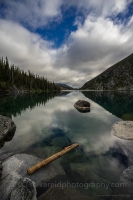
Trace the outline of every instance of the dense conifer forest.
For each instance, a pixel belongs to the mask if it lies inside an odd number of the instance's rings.
[[[53,91],[60,90],[60,87],[49,81],[45,78],[42,76],[40,76],[36,75],[28,70],[28,72],[24,72],[26,71],[20,69],[20,68],[13,65],[14,64],[10,65],[9,64],[7,56],[5,59],[1,58],[0,59],[0,91],[4,90],[8,90],[13,86],[15,85],[17,88],[29,91],[29,92],[36,91]]]

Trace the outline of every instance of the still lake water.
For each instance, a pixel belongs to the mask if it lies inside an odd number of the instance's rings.
[[[93,186],[87,187],[87,183],[100,183],[102,182],[111,185],[111,183],[117,183],[124,169],[133,164],[133,146],[132,142],[128,142],[118,139],[111,135],[111,128],[114,123],[123,120],[133,120],[133,92],[109,92],[91,91],[87,92],[73,91],[71,92],[65,92],[61,94],[53,94],[49,93],[45,94],[36,94],[13,97],[0,97],[0,114],[2,115],[11,116],[17,127],[15,134],[11,141],[6,142],[0,150],[0,156],[9,153],[26,153],[33,154],[41,158],[45,158],[59,151],[63,148],[73,143],[78,143],[79,147],[68,153],[59,159],[57,160],[63,167],[66,173],[67,181],[74,183],[82,183],[81,187],[76,188],[82,193],[94,199],[112,199],[107,196],[112,194],[116,188],[111,186],[108,188],[103,187],[97,188]],[[89,101],[91,105],[91,110],[87,113],[81,113],[74,108],[74,103],[80,99]]]

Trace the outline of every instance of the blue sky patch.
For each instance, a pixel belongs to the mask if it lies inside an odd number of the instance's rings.
[[[43,38],[49,41],[52,41],[54,45],[55,48],[59,48],[66,40],[70,34],[72,32],[77,30],[77,25],[75,24],[75,20],[80,17],[83,24],[84,20],[84,17],[82,13],[77,12],[76,8],[70,7],[72,8],[66,9],[62,8],[62,20],[58,21],[52,22],[45,27],[44,28],[40,28],[36,29],[35,33],[38,33]]]

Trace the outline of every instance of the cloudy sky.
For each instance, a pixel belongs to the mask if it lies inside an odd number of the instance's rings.
[[[7,56],[11,64],[14,64],[27,71],[29,69],[36,74],[43,75],[51,81],[66,83],[75,87],[82,86],[87,81],[94,77],[109,67],[132,53],[133,53],[133,0],[70,0],[9,0],[0,0],[0,57],[6,57]]]

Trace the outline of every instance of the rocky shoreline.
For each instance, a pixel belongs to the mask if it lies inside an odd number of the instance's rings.
[[[21,87],[22,88],[18,88],[14,85],[10,86],[10,88],[5,90],[0,89],[0,95],[21,95],[33,92],[36,92],[34,91],[30,91],[26,89]]]
[[[53,200],[53,198],[56,200],[60,199],[63,200],[68,199],[73,200],[73,196],[74,197],[78,200],[82,199],[86,200],[90,200],[91,199],[82,194],[75,189],[69,187],[63,188],[61,186],[55,187],[54,186],[49,188],[49,185],[48,187],[46,192],[45,192],[37,198],[37,192],[38,188],[42,188],[49,184],[49,183],[53,183],[56,182],[56,186],[58,184],[57,180],[61,180],[61,176],[63,181],[64,180],[65,174],[65,172],[63,168],[58,164],[54,162],[43,168],[31,175],[27,175],[27,168],[41,161],[42,159],[26,154],[17,154],[13,156],[12,156],[3,162],[3,168],[2,175],[0,183],[0,200],[15,200],[13,199],[22,200],[20,199],[27,200],[42,200],[44,199],[49,200]]]
[[[74,199],[73,198],[73,195],[77,197],[77,200],[81,200],[81,197],[85,199],[85,200],[89,200],[88,198],[72,188],[65,188],[63,191],[60,187],[58,188],[53,188],[49,187],[45,188],[45,185],[49,183],[56,182],[56,185],[57,184],[59,180],[64,180],[66,175],[64,170],[62,166],[57,162],[56,161],[41,169],[35,173],[31,175],[27,175],[27,169],[32,166],[42,161],[42,159],[33,155],[31,155],[23,153],[12,155],[14,153],[8,153],[8,155],[1,155],[0,158],[4,161],[0,161],[0,200],[15,200],[13,199],[22,200],[31,200],[44,199],[44,195],[46,200],[47,199],[53,199],[53,195],[58,193],[58,195],[59,199],[64,198],[64,200],[69,197],[70,200]],[[13,121],[9,118],[0,115],[0,139],[1,147],[5,144],[4,143],[12,138],[15,132],[16,128],[16,126]],[[40,192],[43,194],[38,198],[37,199],[38,194],[36,192],[40,190],[41,191],[47,190],[47,192]],[[55,196],[55,200],[58,198],[56,197]]]
[[[84,194],[82,194],[77,190],[71,187],[66,187],[62,188],[61,186],[49,186],[49,183],[56,183],[56,184],[62,180],[62,183],[66,178],[66,174],[65,170],[60,163],[55,161],[31,175],[27,175],[27,168],[31,167],[41,161],[43,160],[40,157],[40,153],[37,155],[30,155],[27,153],[20,153],[13,155],[13,153],[8,153],[8,155],[1,155],[0,158],[0,170],[0,200],[15,200],[13,199],[22,200],[20,199],[27,200],[54,200],[59,200],[57,199],[65,200],[67,199],[72,200],[75,198],[78,200],[82,199],[86,200],[90,200],[92,199]],[[118,188],[113,192],[111,188],[107,191],[99,190],[96,191],[96,195],[99,194],[113,194],[118,197],[116,198],[122,200],[118,196],[128,194],[132,200],[133,194],[132,190],[133,184],[133,165],[124,170],[120,178],[119,183],[123,183],[127,185],[124,189],[123,187]],[[70,165],[73,175],[76,173],[80,174],[80,178],[87,182],[93,180],[94,182],[105,181],[103,178],[103,180],[94,172],[89,170],[90,166],[90,162],[84,166],[84,163],[72,163]],[[9,118],[0,115],[0,141],[2,144],[8,140],[12,139],[16,129],[14,122]],[[115,131],[117,125],[121,124],[126,126],[130,124],[130,122],[121,122],[113,124],[113,131],[115,125]],[[48,156],[44,150],[43,155],[44,160]],[[92,191],[94,195],[94,187]],[[117,135],[116,133],[112,135]],[[125,134],[126,136],[129,134]],[[119,136],[120,141],[121,140]]]

